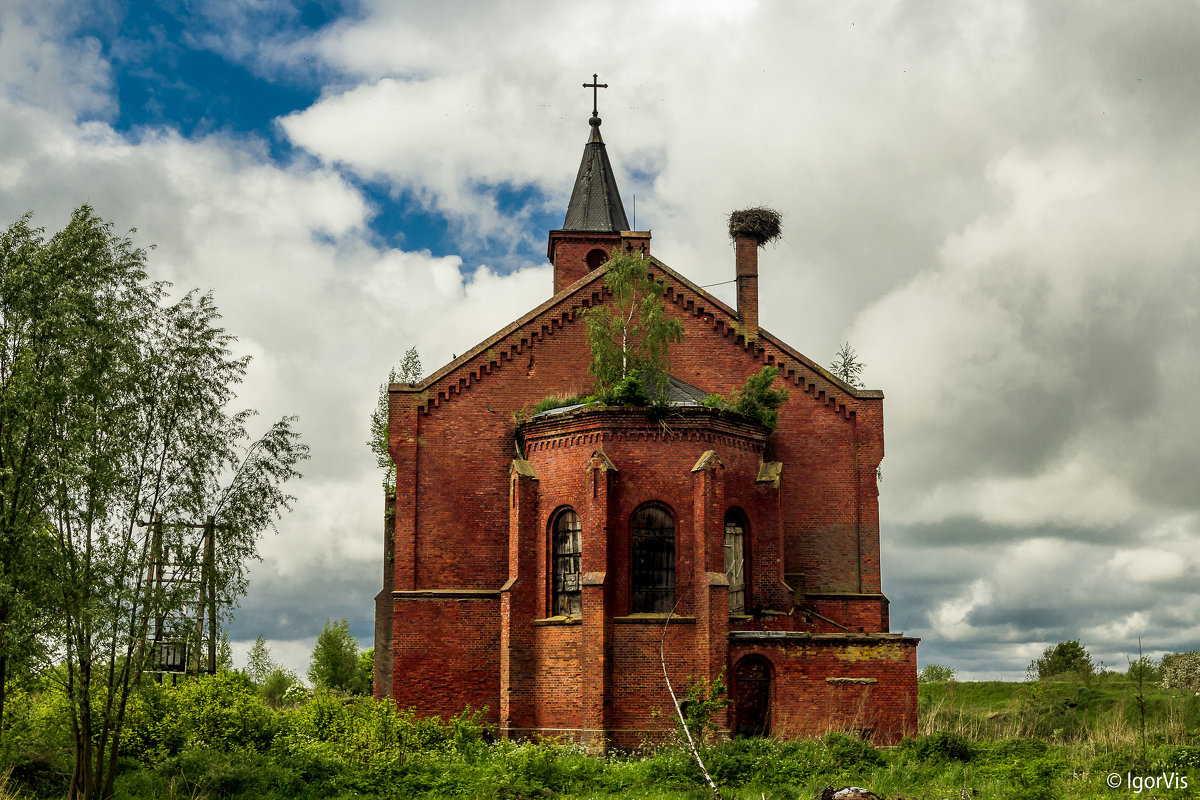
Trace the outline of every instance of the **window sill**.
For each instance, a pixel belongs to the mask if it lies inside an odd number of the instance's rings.
[[[575,616],[555,616],[547,618],[532,620],[533,626],[559,626],[580,625],[582,621],[581,617]]]
[[[748,622],[753,620],[753,616],[746,614],[734,614],[730,614],[730,623],[737,623]]]
[[[693,616],[684,616],[673,614],[649,613],[639,613],[621,617],[613,617],[611,621],[615,624],[694,624],[697,619]]]

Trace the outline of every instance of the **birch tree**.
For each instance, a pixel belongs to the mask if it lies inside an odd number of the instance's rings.
[[[250,432],[254,411],[230,409],[249,360],[232,356],[233,337],[218,325],[219,316],[210,296],[192,292],[171,304],[164,284],[149,282],[145,270],[146,254],[83,205],[61,232],[46,241],[39,231],[9,229],[23,244],[20,256],[4,259],[5,279],[20,288],[10,324],[28,331],[18,342],[15,359],[40,366],[17,375],[14,394],[40,415],[26,424],[21,491],[29,493],[22,523],[10,527],[11,539],[40,528],[45,547],[43,571],[17,576],[44,594],[43,632],[63,661],[61,677],[68,702],[74,759],[68,798],[111,798],[117,753],[128,702],[152,656],[147,634],[196,600],[186,583],[198,579],[202,550],[194,529],[146,523],[157,518],[193,521],[213,517],[217,528],[212,576],[221,605],[227,609],[246,588],[246,563],[257,556],[257,539],[293,500],[282,488],[308,453],[286,416],[255,437]],[[152,564],[169,560],[181,581],[169,585],[149,579]],[[20,342],[42,342],[32,351]]]
[[[680,320],[667,316],[662,281],[650,278],[649,271],[650,261],[634,254],[617,252],[606,263],[606,286],[612,295],[605,303],[588,310],[586,320],[592,355],[590,370],[595,380],[597,395],[611,394],[620,382],[636,377],[653,403],[665,402],[668,385],[668,346],[683,339],[684,331]]]

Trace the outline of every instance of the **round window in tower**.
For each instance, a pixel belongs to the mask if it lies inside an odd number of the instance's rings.
[[[607,260],[608,254],[599,247],[590,251],[585,258],[589,270],[594,270],[603,264]]]

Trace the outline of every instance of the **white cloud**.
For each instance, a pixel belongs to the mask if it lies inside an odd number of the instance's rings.
[[[130,140],[104,123],[117,109],[110,68],[98,43],[64,38],[73,23],[69,7],[4,6],[0,20],[0,215],[11,220],[30,208],[52,230],[84,200],[143,243],[156,243],[151,268],[184,287],[213,287],[227,326],[256,359],[242,397],[269,418],[295,412],[315,454],[280,538],[266,541],[256,585],[240,616],[295,620],[287,586],[315,580],[340,556],[363,585],[339,591],[368,613],[375,587],[378,497],[364,430],[377,386],[408,346],[417,345],[430,372],[549,296],[548,267],[512,258],[512,247],[544,242],[530,215],[563,210],[586,135],[590,98],[580,84],[599,72],[602,127],[628,206],[637,194],[638,226],[654,228],[654,252],[701,284],[729,280],[733,270],[723,219],[734,207],[769,202],[785,212],[784,242],[762,254],[763,325],[823,364],[846,338],[867,362],[866,380],[887,393],[883,525],[905,529],[882,567],[893,599],[921,595],[922,606],[891,610],[917,620],[924,653],[950,642],[984,674],[1032,657],[1030,639],[1076,638],[1083,629],[1115,642],[1142,621],[1161,649],[1196,642],[1197,595],[1185,586],[1200,548],[1195,486],[1200,435],[1190,403],[1200,389],[1196,348],[1200,223],[1193,214],[1200,166],[1194,146],[1197,14],[1156,4],[1137,13],[1016,3],[965,2],[933,13],[905,4],[852,3],[806,8],[775,4],[610,4],[587,11],[541,4],[362,4],[359,15],[311,35],[263,29],[264,20],[287,20],[292,10],[272,1],[234,10],[222,0],[204,5],[213,23],[194,42],[268,75],[322,76],[322,98],[279,121],[281,133],[309,154],[281,165],[255,137],[183,137],[151,129]],[[499,251],[486,265],[382,246],[371,230],[373,209],[350,179],[358,177],[412,197],[449,218],[453,237]],[[529,206],[512,211],[497,201],[497,187],[531,188]]]
[[[79,23],[86,10],[73,4],[51,0],[30,2],[14,1],[0,5],[0,94],[71,119],[81,115],[107,115],[117,106],[111,94],[111,75],[109,65],[101,53],[101,41],[91,37],[73,40],[69,45],[63,40]]]
[[[1109,567],[1129,580],[1145,583],[1164,583],[1183,576],[1188,571],[1187,559],[1180,553],[1154,549],[1142,548],[1142,549],[1121,551],[1114,555],[1108,563]]]
[[[121,231],[136,225],[135,243],[156,248],[149,255],[152,276],[172,280],[180,292],[194,286],[213,290],[226,328],[238,338],[237,351],[255,357],[238,403],[261,410],[263,427],[283,414],[298,414],[298,428],[312,449],[312,460],[301,466],[306,478],[289,487],[298,497],[294,511],[280,523],[280,535],[263,538],[264,563],[252,569],[251,593],[237,613],[248,623],[274,601],[255,594],[265,587],[278,587],[275,575],[303,584],[321,569],[356,584],[348,594],[344,585],[333,589],[344,598],[358,594],[367,617],[381,553],[378,480],[367,446],[367,422],[380,383],[408,346],[418,346],[430,371],[492,332],[550,293],[548,270],[537,266],[502,277],[484,266],[465,274],[461,259],[378,247],[367,226],[371,211],[363,196],[333,170],[300,161],[286,166],[271,162],[261,142],[218,135],[186,139],[173,132],[146,130],[133,142],[100,121],[80,124],[42,109],[0,97],[0,112],[7,122],[0,136],[0,216],[12,221],[30,207],[36,211],[34,223],[53,230],[65,223],[73,206],[88,201]],[[328,613],[318,598],[288,613],[293,631],[317,627]],[[275,630],[283,616],[274,612],[264,626]]]
[[[947,600],[938,606],[930,615],[931,621],[938,635],[953,641],[970,637],[975,631],[968,619],[972,611],[992,601],[993,593],[990,585],[981,578],[972,582],[965,594]]]

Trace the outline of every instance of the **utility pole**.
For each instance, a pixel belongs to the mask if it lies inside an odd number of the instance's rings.
[[[214,515],[208,515],[203,523],[166,523],[167,528],[200,530],[199,564],[180,553],[178,562],[170,562],[163,537],[164,522],[157,513],[149,522],[138,520],[137,525],[151,528],[151,562],[148,577],[154,622],[151,650],[154,670],[160,681],[162,672],[177,673],[215,674],[217,666],[217,577],[215,557],[217,526]],[[173,598],[178,602],[182,594],[182,607],[192,606],[193,613],[185,612],[179,622],[190,622],[194,613],[194,634],[182,632],[183,640],[167,641],[163,636],[167,621],[165,607],[168,594],[167,584],[173,585]],[[196,587],[194,595],[186,590],[187,585]],[[191,549],[193,560],[197,549]]]

